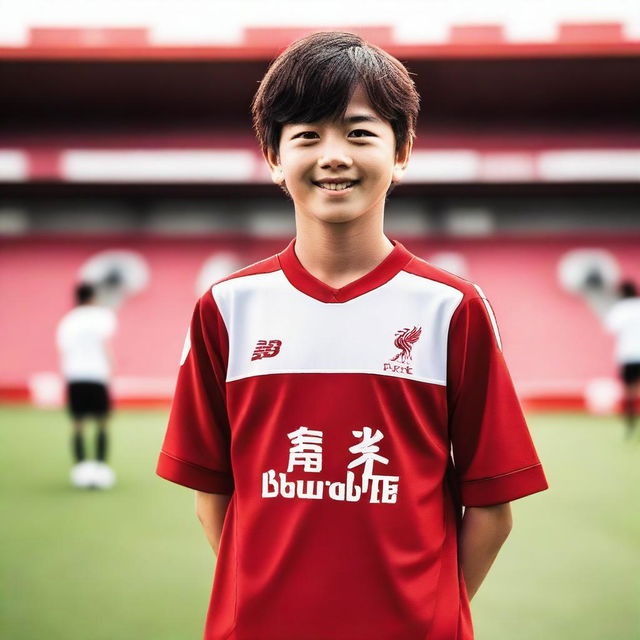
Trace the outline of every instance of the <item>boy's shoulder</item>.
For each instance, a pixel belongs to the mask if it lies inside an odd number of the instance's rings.
[[[431,281],[437,282],[457,290],[462,294],[462,299],[466,299],[478,297],[485,297],[479,286],[469,280],[438,267],[415,255],[402,270],[404,271]]]
[[[280,270],[281,266],[278,258],[278,253],[237,270],[213,283],[211,287],[215,287],[220,284],[231,280],[248,276],[270,273]]]

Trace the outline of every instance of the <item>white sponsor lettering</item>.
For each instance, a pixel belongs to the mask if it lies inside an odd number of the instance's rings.
[[[323,431],[311,430],[306,427],[302,426],[295,431],[287,434],[293,445],[290,449],[287,472],[291,472],[295,466],[302,466],[305,472],[320,472],[322,469],[322,443]]]
[[[299,480],[288,480],[286,475],[299,465],[304,472],[316,473],[322,471],[322,431],[312,430],[301,426],[295,431],[287,434],[293,445],[290,450],[287,474],[271,469],[262,474],[262,498],[276,498],[323,499],[326,485],[328,498],[336,501],[359,502],[363,496],[369,494],[369,503],[396,503],[398,494],[399,476],[373,474],[374,461],[387,465],[390,460],[378,454],[379,448],[377,444],[384,436],[380,430],[373,431],[370,427],[365,427],[360,431],[352,431],[354,436],[362,440],[348,449],[359,457],[350,462],[347,469],[363,466],[361,479],[358,483],[354,471],[346,470],[346,481]]]

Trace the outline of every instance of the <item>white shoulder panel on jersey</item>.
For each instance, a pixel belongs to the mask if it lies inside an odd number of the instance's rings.
[[[421,276],[402,271],[382,286],[344,303],[324,303],[301,292],[290,284],[281,270],[230,279],[214,285],[211,291],[224,321],[229,338],[228,382],[253,376],[283,373],[363,373],[406,378],[446,386],[448,330],[452,316],[464,294],[457,289]]]
[[[489,316],[499,349],[502,351],[502,345],[496,319],[492,308],[489,302],[480,286],[474,283],[474,286],[481,298],[483,302]]]

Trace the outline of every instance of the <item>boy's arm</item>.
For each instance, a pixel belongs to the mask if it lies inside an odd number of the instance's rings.
[[[216,556],[218,555],[220,540],[224,521],[228,505],[232,496],[233,495],[209,493],[196,490],[196,514],[202,525],[208,540]]]
[[[523,411],[505,361],[494,312],[480,289],[476,287],[479,296],[471,295],[460,303],[451,319],[448,345],[447,394],[452,461],[461,503],[466,507],[459,538],[458,558],[470,599],[477,592],[512,527],[510,502],[549,488],[527,426]]]
[[[110,339],[104,339],[103,345],[104,351],[108,362],[109,368],[111,375],[113,375],[115,367],[115,360],[113,347]]]
[[[469,599],[471,600],[479,588],[512,528],[512,519],[510,503],[504,503],[485,507],[466,507],[462,523],[460,546],[460,560]]]

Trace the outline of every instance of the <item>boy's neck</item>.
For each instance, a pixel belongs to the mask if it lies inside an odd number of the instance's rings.
[[[330,223],[324,224],[297,224],[295,253],[303,267],[312,275],[330,287],[340,288],[370,272],[390,254],[394,246],[384,234],[382,226],[369,224]]]

